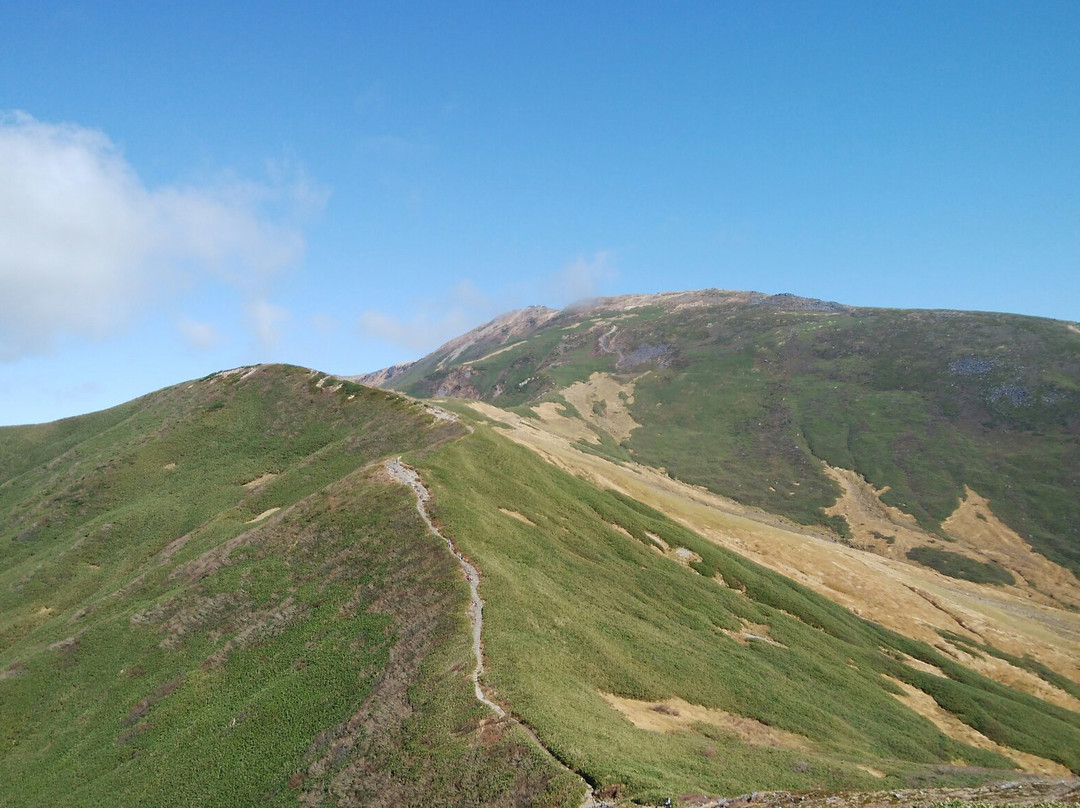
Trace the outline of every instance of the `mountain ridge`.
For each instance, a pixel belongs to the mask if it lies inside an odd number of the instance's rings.
[[[937,309],[894,309],[878,306],[857,306],[784,292],[772,294],[753,291],[712,289],[627,294],[583,299],[559,309],[536,305],[510,310],[475,328],[441,345],[420,359],[410,360],[381,369],[344,377],[365,384],[379,387],[390,386],[386,383],[429,356],[451,354],[461,345],[469,347],[492,335],[504,321],[511,320],[534,311],[549,312],[553,316],[604,309],[623,310],[649,305],[674,302],[689,306],[741,302],[810,311],[855,313],[884,310],[950,314],[956,315],[975,314],[999,314],[1065,323],[1080,334],[1080,322],[1028,315],[1015,315],[1008,312],[998,312],[943,308]],[[513,336],[523,336],[524,332],[519,331],[505,337],[500,344],[504,344]]]
[[[962,428],[979,424],[1001,444],[995,462],[1024,450],[1055,472],[1074,473],[1071,437],[1073,337],[1007,315],[903,316],[795,298],[712,291],[619,298],[560,313],[540,308],[498,319],[397,375],[422,394],[458,376],[477,395],[431,402],[293,366],[249,366],[167,388],[109,411],[47,425],[0,429],[0,699],[0,804],[49,805],[62,788],[69,803],[341,805],[559,805],[679,802],[709,804],[753,791],[879,790],[998,782],[1038,773],[1059,794],[1080,769],[1080,590],[1074,574],[1037,551],[986,487],[987,455]],[[947,448],[961,447],[952,470],[963,481],[939,521],[920,516],[908,498],[919,478],[892,484],[886,464],[922,424]],[[723,495],[724,475],[695,483],[689,447],[703,450],[701,468],[730,467],[763,503]],[[758,462],[785,445],[806,448],[803,477]],[[872,416],[867,403],[884,410],[859,439],[833,445],[836,423]],[[946,394],[958,401],[954,416],[895,423],[910,408],[938,406]],[[803,485],[825,491],[820,511],[764,507],[794,499]],[[950,353],[924,355],[944,329],[964,343]],[[1004,431],[969,417],[978,408],[1006,423]],[[829,404],[840,398],[851,407],[841,420]],[[1068,349],[1044,359],[1048,343]],[[1009,350],[988,356],[991,339]]]
[[[851,531],[840,514],[826,514],[841,492],[820,464],[855,471],[882,491],[888,505],[909,511],[923,528],[948,539],[941,526],[970,487],[991,499],[997,512],[1054,561],[1080,571],[1080,519],[1065,493],[1080,480],[1080,330],[1067,322],[1005,314],[935,310],[866,309],[793,296],[707,290],[602,299],[558,312],[511,337],[491,328],[462,337],[404,368],[382,384],[415,395],[483,400],[504,407],[544,410],[549,421],[566,412],[596,433],[582,438],[614,457],[634,456],[712,490],[810,524],[823,524],[846,535]],[[731,475],[699,455],[704,445],[723,463],[736,463],[742,476]],[[608,407],[631,431],[611,432],[602,425]],[[619,386],[617,398],[584,389],[595,385]]]

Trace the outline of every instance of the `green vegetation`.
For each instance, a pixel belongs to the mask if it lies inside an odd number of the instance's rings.
[[[487,805],[572,802],[580,787],[517,731],[480,725],[490,714],[472,697],[466,585],[444,545],[428,534],[408,489],[377,480],[369,464],[393,452],[430,448],[462,432],[456,424],[432,423],[418,404],[297,368],[270,367],[171,388],[110,412],[43,426],[0,430],[0,453],[14,460],[0,475],[0,805],[294,805],[303,793],[323,793],[341,806],[366,804]]]
[[[867,622],[803,587],[716,546],[633,499],[570,476],[499,435],[478,416],[475,432],[430,417],[420,403],[294,367],[270,366],[217,374],[84,418],[0,432],[0,805],[290,805],[317,798],[334,805],[577,805],[582,788],[551,754],[606,793],[644,801],[697,792],[951,784],[1012,771],[1010,759],[950,739],[898,701],[897,679],[930,694],[940,706],[997,742],[1080,770],[1080,716],[981,677],[930,647]],[[750,499],[759,486],[808,520],[828,521],[818,508],[833,495],[814,453],[840,452],[841,442],[812,420],[755,349],[737,343],[758,333],[746,322],[717,354],[703,344],[724,336],[717,317],[676,322],[656,306],[618,322],[636,336],[622,351],[652,365],[635,387],[634,412],[654,414],[622,445],[605,433],[593,450],[619,460],[671,453],[671,472],[736,486]],[[595,333],[608,323],[562,321],[543,344],[529,340],[479,363],[483,391],[521,381],[507,400],[530,401],[532,385],[560,387],[597,369],[637,375],[593,350]],[[468,587],[446,545],[428,534],[409,490],[384,479],[381,461],[404,452],[432,487],[432,515],[481,570],[487,681],[497,699],[537,733],[550,755],[511,721],[498,721],[472,696]],[[670,697],[755,720],[758,733],[792,732],[801,742],[755,743],[725,724],[691,720],[671,734],[637,729],[603,694],[638,700],[645,710]],[[1031,659],[1009,659],[1075,694],[1075,685]],[[868,438],[844,442],[852,457],[868,457]],[[910,656],[945,672],[940,677],[903,663]],[[732,382],[711,400],[718,365]],[[658,551],[661,545],[684,550],[685,566]],[[777,332],[771,350],[780,351],[795,337]],[[670,349],[687,332],[698,345]],[[972,653],[1002,653],[964,640]],[[1057,508],[1057,494],[1043,492],[1042,504]],[[745,468],[725,460],[746,452]]]
[[[1080,336],[1061,322],[1003,314],[855,309],[785,296],[740,300],[723,292],[703,292],[696,307],[603,308],[564,311],[504,352],[473,364],[469,381],[478,396],[504,407],[537,402],[598,370],[635,383],[634,419],[642,425],[621,447],[588,448],[618,461],[629,451],[638,462],[667,469],[673,476],[804,523],[844,529],[829,522],[823,511],[839,493],[820,463],[857,471],[884,493],[884,501],[913,515],[925,529],[947,538],[940,525],[957,505],[966,485],[988,498],[995,513],[1043,554],[1080,575],[1080,504],[1074,494],[1080,455]],[[442,356],[434,353],[394,384],[418,395],[429,395],[437,385],[428,371]],[[483,346],[486,354],[499,346],[494,341]],[[440,374],[454,372],[453,361]]]
[[[977,676],[926,645],[899,636],[860,619],[810,591],[710,543],[633,500],[595,488],[545,463],[482,426],[473,434],[417,461],[434,489],[436,518],[482,570],[488,679],[498,697],[533,726],[557,756],[594,783],[646,801],[690,791],[737,793],[754,789],[805,789],[827,781],[834,788],[874,788],[882,784],[857,766],[869,762],[900,785],[958,757],[974,765],[1010,768],[1010,760],[952,741],[896,700],[884,673],[930,693],[940,705],[995,740],[1080,770],[1080,716]],[[746,745],[730,731],[698,723],[679,733],[660,734],[638,729],[603,700],[604,692],[649,703],[672,697],[749,717],[807,738],[808,750]],[[689,569],[656,553],[649,533],[701,556]],[[949,678],[924,673],[901,663],[904,653],[941,668]],[[767,639],[737,640],[745,624]],[[500,508],[521,512],[533,525],[507,516]]]
[[[956,553],[929,546],[921,546],[910,549],[906,554],[908,558],[950,577],[971,581],[977,583],[1010,585],[1015,583],[1015,579],[1011,572],[994,562],[980,562]]]

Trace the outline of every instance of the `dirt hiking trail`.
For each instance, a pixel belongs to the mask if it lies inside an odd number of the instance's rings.
[[[494,712],[499,718],[509,720],[521,728],[534,744],[547,754],[565,770],[580,778],[579,774],[568,767],[551,752],[531,727],[506,712],[502,707],[487,697],[481,685],[481,677],[484,671],[482,642],[483,620],[483,601],[479,594],[479,574],[475,566],[469,562],[457,548],[452,539],[442,534],[432,521],[427,510],[427,504],[431,498],[430,493],[416,471],[401,462],[401,457],[385,461],[385,468],[391,479],[408,486],[416,497],[418,512],[431,533],[443,541],[456,558],[464,573],[470,588],[470,602],[467,610],[472,632],[472,645],[475,662],[471,676],[476,699]],[[608,804],[596,800],[590,785],[582,779],[586,792],[580,808],[602,808]]]
[[[456,548],[451,539],[442,535],[429,516],[426,505],[430,500],[430,493],[415,470],[403,465],[400,457],[386,461],[385,468],[392,479],[411,488],[417,500],[417,510],[431,533],[444,542],[457,559],[464,572],[470,587],[470,600],[468,612],[473,638],[472,646],[475,663],[471,677],[474,684],[474,692],[477,700],[486,705],[501,718],[507,716],[502,707],[487,698],[479,682],[484,670],[482,648],[483,602],[478,592],[479,575],[476,569]]]

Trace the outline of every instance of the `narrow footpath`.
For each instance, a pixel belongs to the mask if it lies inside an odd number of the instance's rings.
[[[566,770],[579,777],[579,775],[560,761],[544,744],[531,728],[512,716],[508,716],[505,710],[486,696],[481,685],[481,677],[484,670],[482,644],[483,618],[483,602],[479,594],[479,574],[475,566],[466,560],[450,538],[443,535],[433,523],[427,511],[427,504],[430,500],[430,493],[415,470],[404,465],[399,457],[385,461],[385,468],[392,479],[411,488],[416,498],[418,512],[431,533],[445,543],[463,570],[470,587],[470,601],[467,612],[472,630],[473,650],[475,661],[472,677],[476,699],[494,712],[498,717],[511,721],[522,729],[534,743]],[[585,781],[586,792],[580,808],[601,808],[604,804],[595,799],[591,786]]]
[[[410,487],[413,491],[417,501],[417,510],[431,533],[444,542],[457,559],[464,572],[470,587],[470,601],[468,612],[473,638],[472,644],[475,663],[472,675],[475,695],[478,701],[486,705],[501,718],[507,716],[503,708],[486,697],[479,682],[484,670],[482,647],[483,603],[478,591],[479,577],[476,568],[463,557],[450,538],[443,536],[430,519],[426,506],[430,499],[430,493],[419,477],[416,471],[403,465],[399,457],[386,462],[385,467],[391,478]]]

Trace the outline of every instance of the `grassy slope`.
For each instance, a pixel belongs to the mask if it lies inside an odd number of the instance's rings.
[[[0,430],[0,526],[0,804],[19,805],[178,805],[295,804],[300,791],[329,794],[340,805],[438,805],[561,802],[577,788],[520,735],[497,729],[477,735],[484,712],[471,695],[465,585],[443,546],[427,534],[408,490],[377,481],[358,468],[389,453],[432,445],[456,432],[454,425],[431,426],[419,407],[387,394],[349,385],[335,392],[319,388],[305,370],[278,367],[171,388],[109,412],[50,425]],[[254,491],[242,485],[268,472],[278,476]],[[255,525],[247,522],[273,506],[284,511]]]
[[[485,399],[514,408],[601,370],[637,380],[632,415],[642,425],[622,447],[599,448],[615,459],[629,448],[639,461],[667,468],[674,476],[807,524],[833,522],[821,512],[839,493],[821,469],[820,460],[859,472],[878,488],[888,487],[886,501],[914,515],[928,529],[938,531],[968,485],[989,499],[995,512],[1050,558],[1080,574],[1080,519],[1075,492],[1080,466],[1080,335],[1059,322],[1011,315],[879,310],[824,312],[773,305],[734,304],[668,312],[658,307],[637,309],[615,321],[603,321],[604,312],[564,313],[516,347],[473,365],[472,384]],[[625,354],[643,346],[672,346],[664,361],[619,368],[614,355],[597,352],[597,337],[618,324],[617,341]],[[418,370],[400,383],[412,393],[428,395],[434,382]]]
[[[533,725],[557,755],[599,785],[623,784],[630,795],[653,799],[690,791],[733,793],[754,789],[882,786],[854,763],[868,763],[890,774],[893,784],[933,775],[934,766],[958,759],[984,766],[1009,766],[1004,758],[954,742],[894,699],[883,673],[919,686],[969,724],[1002,743],[1059,761],[1080,771],[1080,716],[998,685],[954,664],[932,649],[861,620],[810,591],[713,545],[630,499],[599,490],[542,462],[534,455],[481,426],[475,434],[424,457],[419,463],[434,487],[436,516],[482,570],[489,680],[506,704]],[[647,701],[672,696],[745,715],[810,738],[813,753],[745,746],[723,732],[700,725],[694,731],[664,736],[636,729],[601,699],[601,691]],[[692,571],[651,551],[646,531],[698,553],[703,559]],[[740,618],[766,626],[780,647],[759,641],[742,646],[720,631],[740,628]],[[896,660],[903,652],[945,669],[948,679],[916,671]],[[536,527],[501,513],[499,507],[522,512]],[[616,523],[636,537],[629,538],[609,526]]]
[[[632,500],[591,488],[487,430],[444,444],[460,427],[431,424],[419,406],[364,388],[320,389],[305,370],[278,367],[171,388],[113,411],[52,425],[0,431],[0,701],[0,804],[159,804],[293,804],[304,792],[344,805],[570,804],[577,786],[512,728],[492,723],[471,696],[465,586],[445,548],[426,534],[407,490],[378,481],[364,466],[388,454],[409,450],[436,492],[437,516],[483,571],[489,675],[499,697],[537,729],[559,756],[598,784],[623,783],[632,795],[660,797],[692,790],[881,786],[856,763],[872,763],[896,783],[964,776],[935,768],[953,759],[1006,768],[1008,760],[951,741],[892,698],[882,672],[911,683],[999,742],[1080,768],[1080,717],[976,676],[927,648],[866,623],[791,582],[715,547]],[[601,701],[599,691],[648,700],[672,695],[749,716],[810,738],[812,753],[749,746],[708,726],[663,737],[639,730]],[[702,556],[695,573],[650,551],[646,530]],[[739,629],[741,619],[766,626],[783,648],[760,642],[740,645],[720,631]],[[566,379],[590,359],[585,328],[564,354]],[[949,680],[912,670],[896,660],[901,651],[940,666]],[[499,507],[524,513],[536,528],[502,514]],[[278,475],[252,491],[243,484],[268,473]],[[257,524],[248,521],[274,506],[284,510]]]

